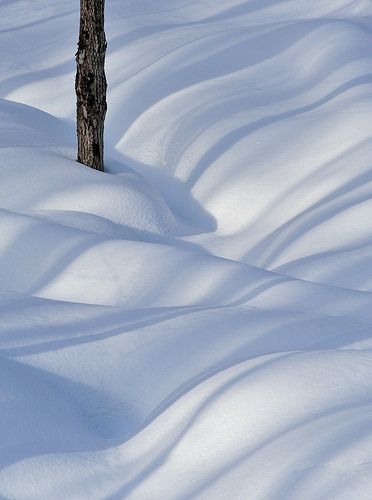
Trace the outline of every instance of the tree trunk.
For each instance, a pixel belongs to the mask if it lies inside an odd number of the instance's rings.
[[[77,115],[78,161],[90,167],[103,171],[104,167],[103,155],[104,149],[104,122],[107,108],[106,99],[106,92],[107,86],[104,67],[105,62],[106,42],[104,27],[104,8],[105,0],[80,0],[80,27],[78,49],[76,56],[77,68],[75,87],[77,99]]]

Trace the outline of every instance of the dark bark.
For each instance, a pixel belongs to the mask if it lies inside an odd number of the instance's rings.
[[[75,87],[77,99],[77,115],[78,161],[97,170],[104,170],[103,154],[104,150],[104,122],[107,108],[106,99],[106,92],[107,86],[104,67],[105,62],[106,42],[104,27],[104,8],[105,0],[80,0],[80,27],[78,49],[76,56],[77,68]]]

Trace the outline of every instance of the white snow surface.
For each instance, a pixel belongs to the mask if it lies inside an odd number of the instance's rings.
[[[106,173],[97,172],[75,162],[74,72],[79,6],[77,0],[0,0],[0,497],[5,499],[264,500],[371,500],[372,479],[372,0],[106,0],[108,100],[109,104],[106,131]]]

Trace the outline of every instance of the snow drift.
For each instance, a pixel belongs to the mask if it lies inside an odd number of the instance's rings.
[[[109,107],[106,138],[107,174],[94,171],[75,163],[73,78],[78,9],[75,1],[1,0],[0,5],[0,313],[0,496],[6,498],[137,499],[274,499],[370,499],[372,466],[372,336],[372,227],[371,122],[372,106],[372,8],[368,0],[199,0],[107,0]]]

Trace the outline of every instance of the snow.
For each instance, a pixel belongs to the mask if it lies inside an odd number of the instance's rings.
[[[372,482],[372,228],[371,123],[372,105],[372,4],[367,0],[107,0],[109,107],[106,130],[106,174],[81,166],[75,160],[74,61],[78,24],[78,1],[0,0],[0,470],[0,498],[33,499],[253,499],[258,500],[371,499]]]

